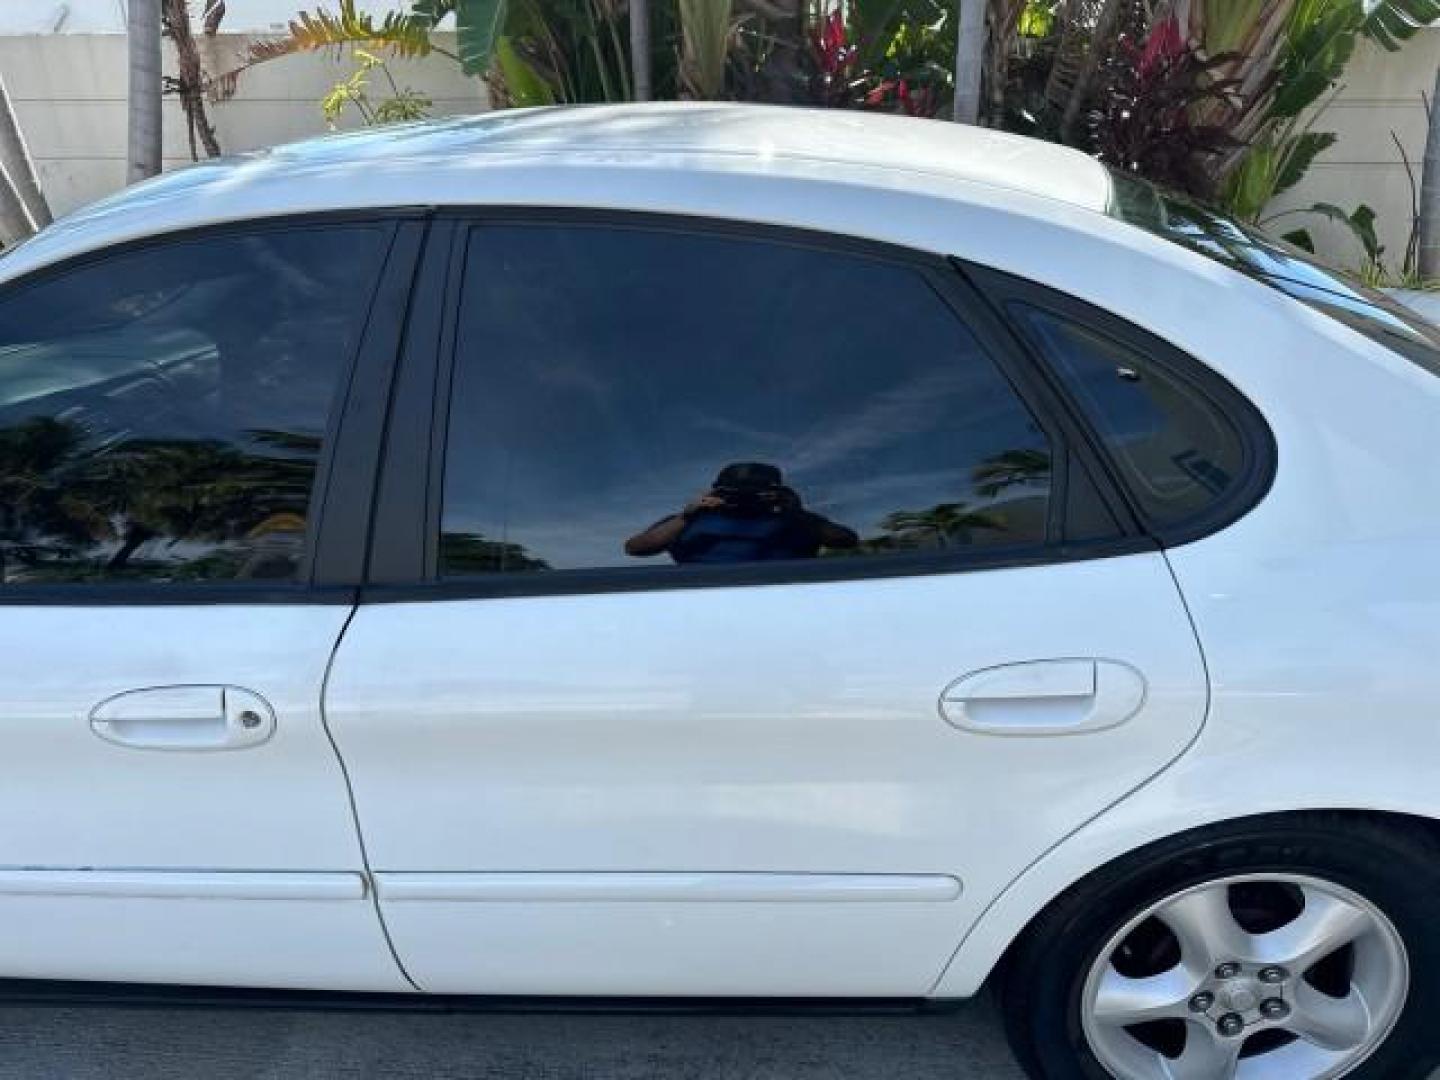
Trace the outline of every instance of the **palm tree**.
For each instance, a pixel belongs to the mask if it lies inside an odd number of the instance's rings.
[[[1440,104],[1440,66],[1437,67],[1434,89],[1427,105],[1428,127],[1422,177],[1418,229],[1419,234],[1418,269],[1421,276],[1427,280],[1440,277]]]
[[[18,193],[10,183],[6,175],[0,171],[0,246],[9,246],[22,240],[35,231],[33,224]]]
[[[129,86],[127,180],[132,183],[159,174],[162,161],[161,130],[161,0],[129,0],[128,22]]]
[[[1012,486],[1034,483],[1048,479],[1051,472],[1051,459],[1048,451],[1032,449],[1016,449],[1002,452],[985,459],[972,470],[972,481],[978,494],[986,498],[993,499],[1002,491]]]
[[[971,529],[1004,529],[1004,524],[996,515],[971,509],[966,502],[941,503],[922,511],[897,511],[887,516],[881,523],[881,529],[899,542],[911,544],[929,539],[942,548],[969,541]]]
[[[975,125],[980,121],[981,81],[986,49],[986,18],[987,0],[959,0],[958,26],[954,86],[953,121]]]
[[[170,84],[178,96],[185,114],[191,159],[198,162],[201,145],[210,158],[221,156],[222,151],[214,128],[207,113],[205,102],[206,79],[192,29],[188,0],[162,0],[162,21],[164,34],[170,38],[176,51],[178,75]],[[216,18],[213,7],[207,12],[206,32],[211,33],[209,26]],[[218,9],[222,18],[224,9],[222,4]]]
[[[23,205],[30,222],[36,229],[46,227],[52,220],[51,212],[39,185],[37,176],[2,78],[0,78],[0,166],[19,200]]]
[[[629,21],[633,100],[638,101],[649,101],[652,96],[652,74],[649,0],[630,0],[629,11]]]

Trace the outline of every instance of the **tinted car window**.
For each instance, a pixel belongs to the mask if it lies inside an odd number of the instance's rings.
[[[311,487],[340,373],[353,349],[383,253],[385,229],[356,226],[262,231],[173,242],[116,254],[0,294],[0,573],[6,583],[294,579],[303,557]]]
[[[636,228],[499,223],[475,229],[470,238],[449,414],[440,563],[443,575],[798,559],[868,557],[1039,543],[1045,539],[1052,453],[1047,440],[992,360],[920,272],[906,265],[776,241]]]
[[[1172,525],[1197,516],[1225,497],[1241,477],[1245,464],[1245,445],[1233,423],[1198,389],[1126,345],[1091,327],[1032,305],[1013,301],[1008,307],[1028,339],[1052,366],[1108,449],[1145,514],[1155,524]]]
[[[1440,375],[1440,329],[1402,305],[1340,271],[1327,266],[1308,253],[1125,173],[1113,173],[1109,214],[1229,266],[1324,313]]]

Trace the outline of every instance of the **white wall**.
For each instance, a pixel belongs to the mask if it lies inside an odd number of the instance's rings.
[[[123,33],[125,28],[128,0],[0,0],[0,34],[97,33]],[[295,0],[226,0],[225,29],[230,32],[260,32],[281,30],[301,6]],[[355,0],[357,9],[371,13],[393,10],[396,5],[389,0]],[[205,9],[207,0],[191,0],[191,10],[198,17]]]
[[[120,34],[64,33],[60,34],[0,36],[0,66],[51,207],[58,215],[119,188],[125,176],[127,61],[126,38]],[[351,62],[318,53],[273,60],[243,73],[234,99],[209,108],[223,151],[237,152],[322,133],[327,130],[317,102],[336,81],[352,71]],[[391,62],[396,81],[433,97],[435,116],[477,112],[487,108],[484,85],[477,79],[463,77],[450,60],[434,55],[426,60]],[[177,99],[164,99],[164,153],[166,169],[190,163],[184,116]],[[213,42],[200,39],[209,71],[232,69],[251,39],[245,35],[223,33]],[[166,74],[173,74],[174,50],[165,44]],[[353,112],[345,123],[356,126]]]
[[[1409,160],[1418,186],[1425,148],[1427,121],[1423,100],[1431,94],[1440,55],[1440,27],[1420,32],[1396,54],[1362,41],[1334,104],[1318,118],[1315,129],[1334,131],[1340,140],[1317,160],[1300,184],[1276,200],[1268,214],[1328,201],[1350,212],[1363,202],[1376,210],[1381,241],[1385,246],[1387,265],[1401,258],[1412,221],[1411,190],[1400,150],[1390,135],[1395,132]],[[1312,214],[1296,214],[1274,223],[1277,229],[1308,227],[1323,254],[1343,265],[1357,265],[1363,256],[1355,241],[1342,229]]]

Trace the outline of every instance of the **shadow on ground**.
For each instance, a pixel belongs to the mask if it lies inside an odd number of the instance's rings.
[[[445,1013],[84,1005],[9,1005],[0,1007],[0,1076],[8,1080],[290,1080],[381,1080],[659,1080],[1020,1080],[990,1005],[975,1003],[953,1012],[917,1015],[709,1016]]]

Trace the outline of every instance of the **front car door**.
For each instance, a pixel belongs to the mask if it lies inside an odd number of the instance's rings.
[[[1180,754],[1203,721],[1206,682],[1196,644],[1163,556],[1131,532],[1053,394],[945,260],[808,234],[646,218],[517,213],[447,223],[436,237],[397,392],[369,588],[337,654],[326,695],[327,719],[349,771],[381,909],[402,964],[423,990],[488,993],[918,995],[928,991],[976,915],[1036,856]]]
[[[383,408],[384,388],[347,392],[357,354],[370,366],[354,380],[389,376],[422,223],[329,220],[229,227],[161,238],[33,274],[0,287],[0,725],[4,746],[0,814],[0,918],[13,930],[0,940],[0,976],[404,990],[374,914],[341,768],[321,722],[324,673],[354,602],[354,586],[325,587],[322,578],[344,573],[321,549],[362,549],[358,539],[322,534],[320,504],[331,495],[330,530],[366,522],[353,494],[364,464],[338,447],[342,406]]]

